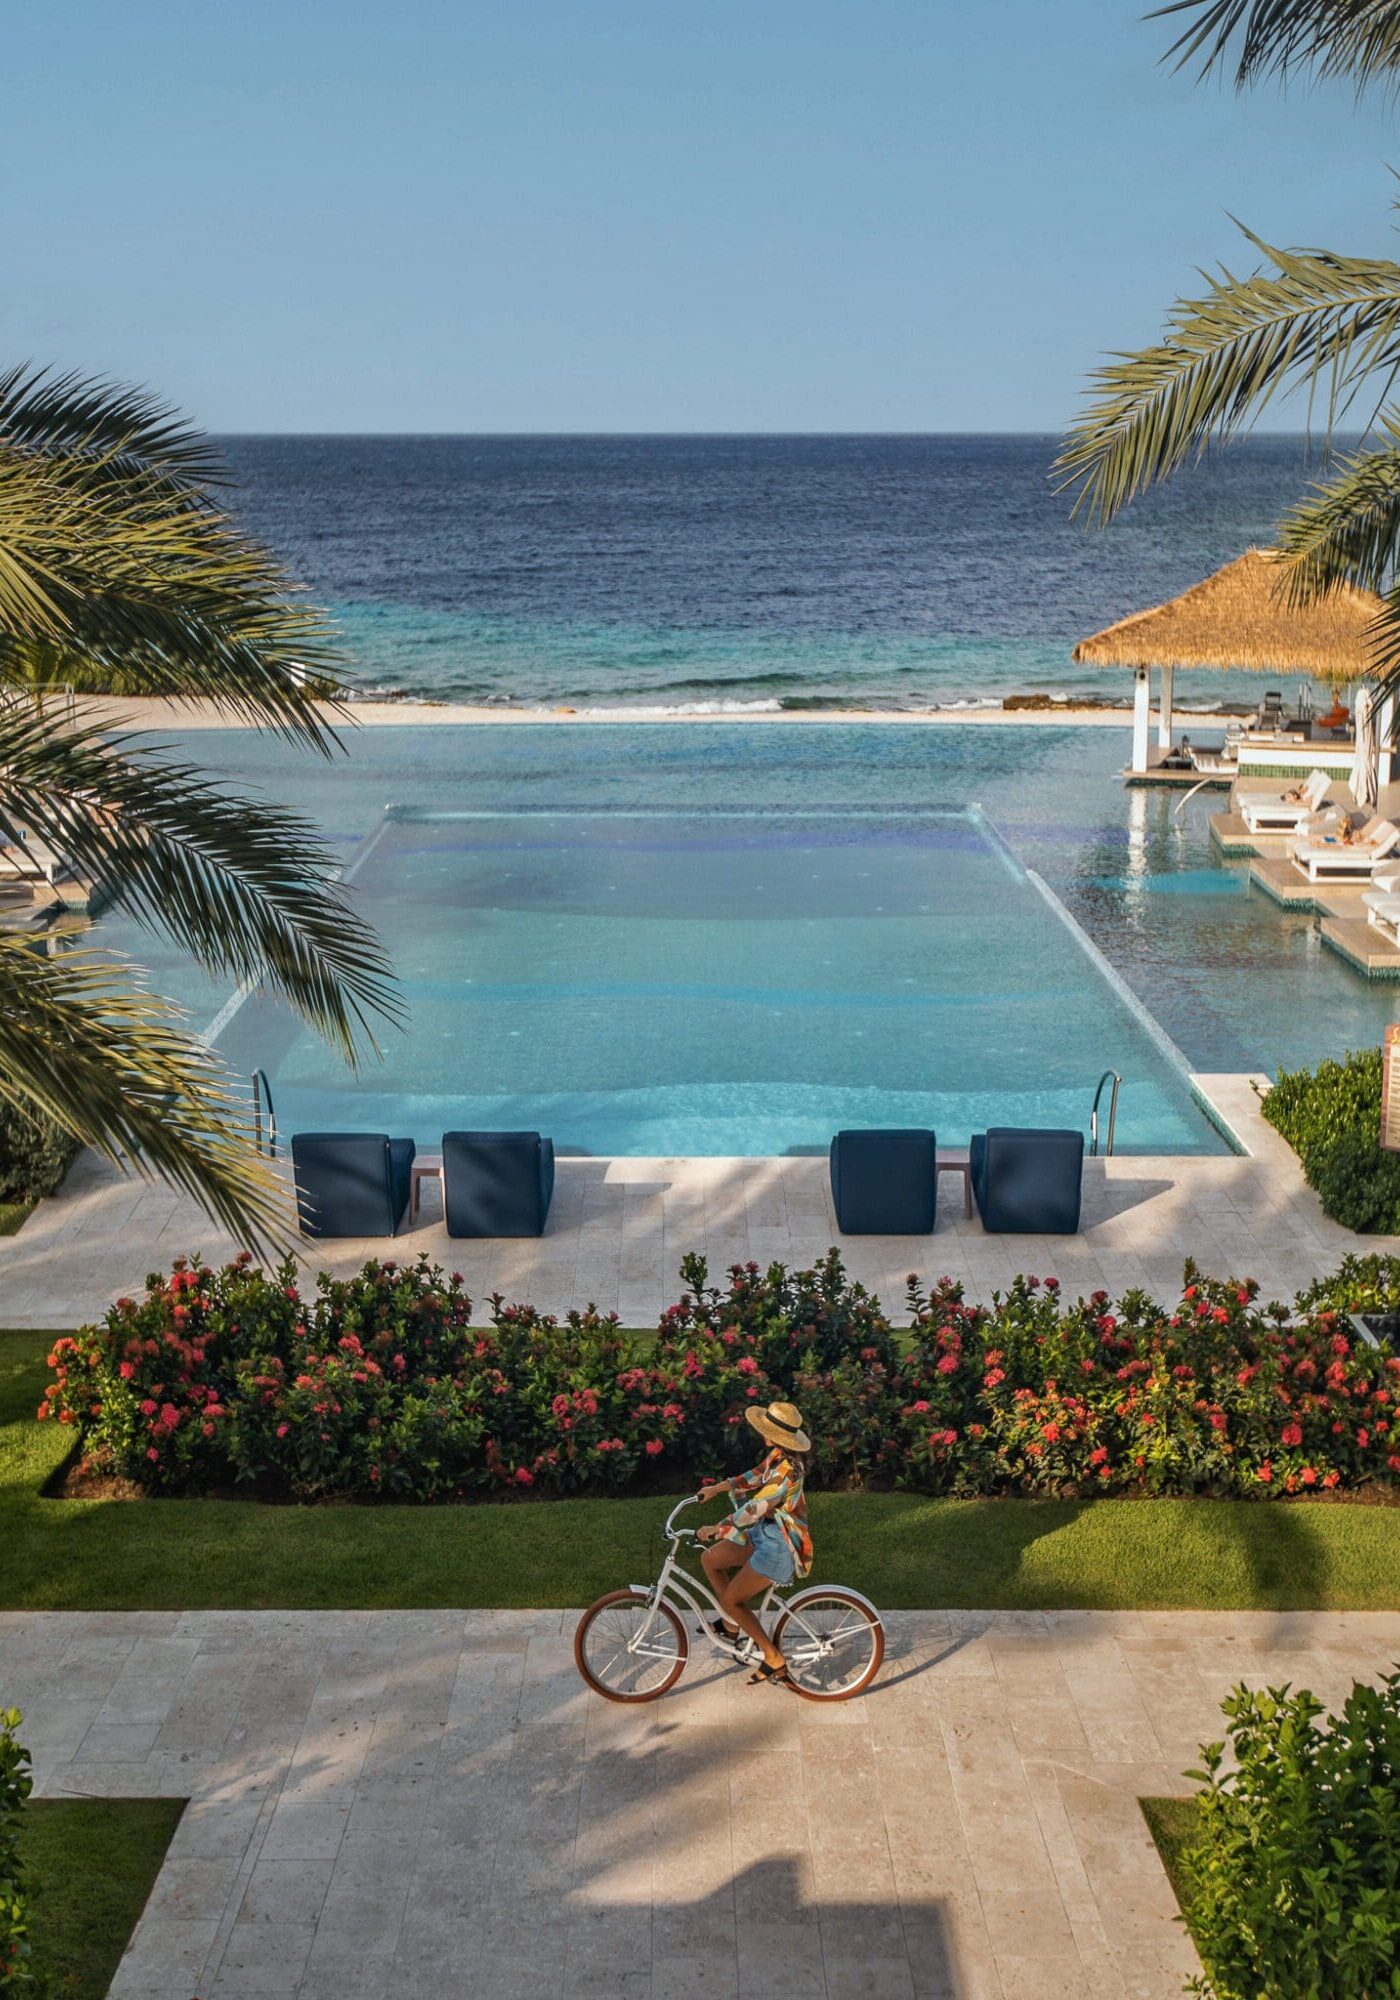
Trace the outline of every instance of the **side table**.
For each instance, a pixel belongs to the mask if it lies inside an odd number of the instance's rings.
[[[964,1212],[965,1217],[973,1216],[973,1197],[971,1175],[970,1150],[966,1148],[945,1149],[940,1147],[936,1152],[936,1174],[959,1173],[963,1180]]]
[[[442,1154],[420,1153],[415,1155],[410,1171],[409,1214],[410,1223],[417,1220],[421,1204],[423,1182],[429,1180],[436,1180],[441,1187],[443,1169]]]

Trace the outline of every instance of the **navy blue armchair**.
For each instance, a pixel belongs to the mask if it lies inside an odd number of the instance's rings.
[[[1084,1138],[1080,1131],[1056,1129],[993,1128],[971,1139],[970,1160],[973,1191],[985,1229],[1000,1233],[1077,1234],[1080,1224]]]
[[[543,1235],[556,1179],[553,1140],[530,1132],[448,1132],[443,1136],[443,1196],[446,1227],[449,1237],[523,1237]]]
[[[924,1129],[842,1130],[832,1139],[830,1151],[830,1178],[838,1229],[844,1234],[927,1234],[935,1228],[937,1180],[935,1134]]]
[[[381,1134],[343,1133],[310,1133],[293,1135],[292,1155],[300,1228],[305,1235],[323,1237],[374,1237],[395,1234],[408,1202],[415,1147],[413,1139],[391,1139]]]

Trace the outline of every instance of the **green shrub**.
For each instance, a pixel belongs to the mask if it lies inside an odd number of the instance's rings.
[[[1380,1148],[1381,1050],[1373,1049],[1348,1054],[1341,1062],[1324,1061],[1313,1071],[1283,1072],[1263,1100],[1263,1114],[1297,1152],[1305,1177],[1318,1194],[1327,1215],[1362,1234],[1400,1232],[1400,1156]]]
[[[1317,1281],[1297,1297],[1297,1310],[1304,1314],[1329,1311],[1335,1314],[1354,1313],[1388,1313],[1400,1311],[1400,1256],[1368,1254],[1346,1256],[1336,1272]]]
[[[1377,1689],[1357,1682],[1339,1716],[1329,1717],[1311,1693],[1276,1689],[1260,1695],[1241,1686],[1224,1703],[1233,1769],[1226,1772],[1224,1744],[1207,1745],[1203,1752],[1198,1831],[1179,1859],[1187,1887],[1186,1920],[1207,1974],[1191,1990],[1219,2000],[1374,2000],[1400,1992],[1400,1674],[1390,1674]]]
[[[15,1739],[22,1720],[18,1709],[0,1710],[0,1990],[8,1999],[27,2000],[40,1993],[40,1983],[33,1968],[29,1931],[28,1891],[20,1853],[20,1828],[22,1809],[32,1790],[29,1753]]]
[[[77,1142],[64,1130],[43,1115],[0,1100],[0,1201],[13,1202],[32,1200],[55,1193],[77,1151]]]

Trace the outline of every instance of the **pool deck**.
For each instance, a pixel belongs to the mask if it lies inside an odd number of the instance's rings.
[[[899,1318],[910,1273],[926,1284],[944,1274],[964,1282],[969,1298],[985,1300],[1018,1272],[1057,1277],[1070,1294],[1141,1287],[1166,1301],[1175,1296],[1188,1255],[1212,1275],[1254,1276],[1268,1297],[1284,1298],[1334,1269],[1348,1251],[1400,1251],[1400,1239],[1358,1238],[1324,1216],[1290,1149],[1261,1118],[1253,1079],[1230,1075],[1197,1078],[1195,1083],[1247,1150],[1244,1156],[1151,1157],[1122,1154],[1086,1162],[1083,1226],[1076,1236],[993,1235],[964,1213],[959,1179],[942,1179],[936,1233],[917,1237],[841,1236],[835,1225],[825,1158],[562,1159],[547,1233],[539,1240],[449,1240],[430,1185],[419,1222],[405,1223],[396,1239],[295,1242],[303,1273],[350,1274],[371,1256],[411,1259],[422,1252],[461,1274],[483,1317],[492,1291],[558,1314],[593,1303],[631,1325],[649,1326],[680,1293],[679,1261],[689,1251],[703,1252],[717,1281],[735,1261],[808,1265],[837,1244],[848,1267]],[[57,1196],[40,1204],[17,1237],[0,1239],[0,1325],[66,1328],[97,1319],[116,1296],[138,1292],[146,1275],[185,1253],[222,1261],[238,1247],[187,1199],[161,1186],[125,1180],[91,1156],[82,1157]]]
[[[1239,814],[1224,812],[1211,816],[1210,837],[1223,856],[1248,860],[1249,883],[1290,913],[1316,916],[1322,943],[1370,980],[1400,980],[1400,947],[1369,921],[1364,897],[1370,882],[1308,881],[1290,858],[1292,834],[1252,834]]]

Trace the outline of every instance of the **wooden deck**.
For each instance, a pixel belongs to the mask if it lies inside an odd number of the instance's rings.
[[[1128,786],[1168,788],[1184,790],[1200,787],[1229,790],[1233,782],[1233,775],[1200,773],[1193,766],[1184,769],[1157,766],[1141,772],[1127,767],[1122,774]]]
[[[1259,857],[1250,862],[1248,873],[1250,883],[1260,889],[1275,902],[1288,909],[1302,911],[1322,911],[1327,901],[1337,893],[1332,885],[1323,886],[1309,883],[1289,859],[1278,857]]]
[[[1236,858],[1256,855],[1260,850],[1260,837],[1251,832],[1240,814],[1228,810],[1212,814],[1208,822],[1211,841],[1222,855]]]
[[[1400,980],[1400,950],[1363,917],[1324,916],[1320,925],[1321,937],[1326,945],[1369,979],[1378,980]]]

